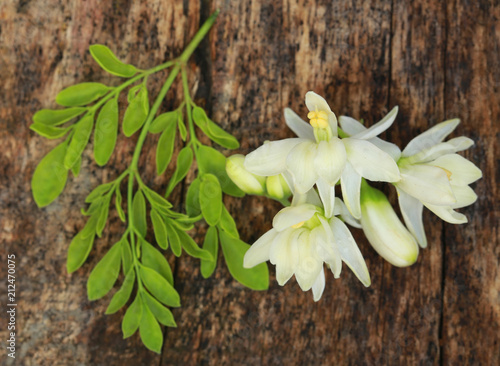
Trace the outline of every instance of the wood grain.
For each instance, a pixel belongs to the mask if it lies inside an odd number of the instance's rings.
[[[494,0],[440,2],[435,0],[395,1],[303,1],[124,1],[7,1],[0,3],[0,188],[0,261],[13,252],[18,259],[18,361],[12,362],[0,351],[2,365],[303,365],[498,364],[500,360],[500,286],[497,206],[500,102],[500,5]],[[108,76],[94,64],[87,50],[91,43],[107,44],[124,60],[146,69],[178,55],[202,22],[215,9],[221,10],[217,23],[190,62],[190,80],[197,103],[205,106],[214,120],[241,140],[240,153],[246,154],[267,140],[293,136],[284,123],[283,108],[290,107],[305,117],[304,95],[309,89],[324,95],[334,111],[374,123],[396,104],[401,108],[396,124],[383,136],[403,146],[415,135],[447,118],[458,117],[463,121],[453,136],[467,135],[477,143],[465,156],[482,168],[485,177],[474,185],[479,202],[463,211],[470,221],[464,225],[445,224],[427,211],[424,216],[429,245],[412,268],[396,269],[377,256],[359,230],[353,230],[371,272],[372,286],[366,290],[345,265],[340,280],[328,274],[325,292],[320,302],[314,304],[311,293],[303,293],[294,281],[280,288],[271,269],[271,289],[254,293],[232,280],[221,256],[213,278],[205,280],[200,276],[198,259],[167,257],[175,269],[175,282],[184,306],[173,311],[179,328],[165,330],[166,341],[161,356],[144,349],[137,335],[122,341],[120,327],[123,311],[111,316],[103,315],[110,297],[91,303],[86,298],[86,278],[101,256],[118,238],[123,229],[115,213],[84,267],[72,275],[65,274],[65,257],[70,240],[85,222],[79,212],[87,193],[98,183],[112,179],[126,167],[136,140],[121,137],[108,167],[100,168],[93,163],[91,148],[86,149],[81,176],[70,180],[61,198],[41,211],[33,202],[29,182],[37,163],[54,144],[33,134],[28,128],[35,110],[54,106],[54,97],[61,88],[77,82],[96,81],[117,85],[117,78]],[[268,230],[280,205],[261,198],[247,197],[240,199],[225,198],[225,202],[238,223],[242,238],[251,243]],[[155,137],[148,138],[140,163],[144,180],[161,191],[166,187],[166,177],[155,177]],[[179,104],[177,84],[161,107],[166,111]],[[158,91],[165,74],[150,77],[150,85]],[[6,339],[6,317],[0,317],[0,339]],[[187,186],[181,186],[173,195],[178,206]],[[193,234],[199,241],[206,228],[202,225]],[[1,264],[0,278],[6,278],[6,267]],[[6,293],[6,282],[1,280],[0,293]],[[385,188],[393,200],[395,193]]]

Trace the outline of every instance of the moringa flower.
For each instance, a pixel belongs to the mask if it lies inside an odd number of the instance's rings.
[[[369,242],[379,255],[395,266],[404,267],[412,265],[418,259],[419,248],[415,239],[399,219],[390,203],[384,193],[370,186],[363,180],[361,191],[361,222],[362,228]]]
[[[285,108],[285,118],[287,125],[300,137],[286,139],[267,143],[245,157],[245,168],[256,175],[268,176],[275,175],[288,171],[292,177],[294,191],[302,194],[309,191],[316,184],[324,204],[327,215],[332,213],[334,202],[334,187],[340,178],[343,191],[344,200],[351,212],[356,218],[360,218],[359,199],[359,188],[362,177],[375,181],[397,182],[400,178],[399,171],[393,158],[388,154],[369,141],[389,127],[393,122],[397,113],[397,106],[383,120],[368,129],[348,138],[338,139],[337,120],[324,98],[311,91],[306,94],[305,102],[310,112],[308,113],[309,123],[305,122],[289,108]]]
[[[324,262],[328,265],[333,273],[335,278],[339,278],[343,261],[347,264],[362,283],[368,287],[371,283],[369,273],[362,255],[354,239],[345,224],[335,216],[329,218],[324,215],[324,211],[316,192],[312,190],[305,195],[296,195],[291,206],[283,208],[273,219],[273,228],[254,243],[246,253],[244,257],[244,268],[250,268],[268,260],[276,266],[276,275],[278,283],[282,286],[294,275],[303,292],[312,289],[314,300],[318,301],[321,297],[325,286]],[[339,205],[339,215],[341,210]]]
[[[404,220],[410,231],[416,237],[420,247],[427,247],[427,242],[422,220],[423,205],[445,221],[455,224],[468,222],[466,216],[453,210],[470,205],[476,201],[477,196],[469,185],[482,177],[482,171],[471,162],[455,153],[469,148],[474,142],[466,137],[458,137],[442,142],[459,124],[459,120],[455,119],[440,123],[412,140],[403,151],[401,157],[398,161],[402,179],[394,184],[398,190],[399,203]]]

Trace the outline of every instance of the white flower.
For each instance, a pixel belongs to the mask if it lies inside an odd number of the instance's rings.
[[[455,153],[466,149],[473,145],[473,140],[462,136],[442,142],[459,124],[459,120],[455,119],[440,123],[412,140],[403,151],[398,163],[402,178],[399,182],[394,183],[398,191],[399,203],[405,222],[409,229],[416,238],[421,247],[427,247],[427,242],[422,220],[423,205],[445,221],[455,224],[468,222],[466,216],[453,210],[470,205],[476,201],[477,197],[469,185],[482,177],[482,171],[471,162]]]
[[[376,136],[387,129],[393,122],[397,113],[397,107],[390,112],[383,120],[366,130],[344,139],[338,139],[337,119],[325,100],[314,92],[307,92],[306,97],[306,103],[309,113],[310,124],[304,121],[290,109],[285,109],[285,118],[287,125],[300,137],[286,139],[267,143],[245,157],[245,167],[251,172],[258,175],[267,176],[275,175],[288,171],[292,177],[294,192],[303,193],[308,192],[316,183],[322,200],[325,204],[325,210],[328,216],[332,213],[334,204],[334,187],[340,178],[345,202],[351,212],[356,218],[360,218],[359,197],[359,189],[361,182],[361,176],[373,181],[395,182],[400,179],[398,168],[393,158],[370,141]]]
[[[283,209],[273,218],[273,228],[256,241],[246,253],[244,259],[244,268],[250,268],[268,260],[276,266],[276,275],[278,283],[283,286],[294,274],[299,285],[304,292],[312,289],[315,302],[321,298],[325,285],[324,263],[328,264],[336,279],[341,275],[342,260],[348,265],[363,284],[368,287],[371,283],[369,273],[362,255],[346,225],[339,219],[334,216],[330,218],[325,217],[321,203],[315,191],[312,190],[305,195],[295,195],[293,205]],[[337,214],[344,213],[339,199]]]
[[[361,191],[361,224],[364,232],[369,242],[379,255],[395,266],[404,267],[412,265],[418,259],[419,248],[415,239],[399,219],[390,203],[384,193],[370,186],[363,180]]]

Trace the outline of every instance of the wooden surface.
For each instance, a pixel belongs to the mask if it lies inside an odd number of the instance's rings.
[[[0,4],[0,243],[0,301],[5,315],[7,254],[14,253],[17,258],[18,314],[17,363],[7,360],[2,342],[1,365],[355,365],[496,365],[500,363],[500,286],[497,194],[500,124],[500,6],[498,1],[355,1],[145,1],[5,1]],[[118,80],[105,74],[93,62],[87,51],[90,43],[106,43],[124,59],[146,69],[177,55],[210,12],[216,8],[221,10],[218,22],[190,62],[197,103],[204,104],[212,117],[241,140],[241,153],[248,153],[266,140],[291,136],[281,113],[286,105],[305,116],[304,95],[309,89],[324,95],[335,112],[374,122],[396,104],[401,108],[397,121],[385,136],[403,146],[417,134],[447,118],[458,117],[463,121],[453,136],[468,135],[477,143],[464,155],[479,165],[485,177],[474,185],[479,202],[463,210],[471,222],[457,226],[444,223],[427,211],[424,218],[429,244],[412,268],[394,268],[377,256],[357,229],[353,231],[369,267],[373,284],[366,290],[345,266],[339,281],[328,275],[324,296],[317,304],[292,281],[283,288],[276,284],[272,268],[271,288],[266,292],[251,292],[232,280],[221,257],[214,277],[202,280],[196,259],[167,257],[175,268],[175,283],[184,307],[173,310],[179,328],[166,330],[163,355],[152,354],[141,345],[138,335],[122,341],[120,327],[123,311],[111,316],[103,315],[109,298],[91,303],[86,298],[86,280],[95,263],[124,230],[115,213],[83,268],[71,275],[66,274],[65,260],[68,243],[85,222],[79,211],[90,188],[119,174],[130,159],[135,140],[122,137],[108,167],[97,168],[87,148],[80,177],[70,180],[62,196],[46,209],[37,209],[30,193],[30,179],[38,161],[55,144],[37,136],[28,129],[33,112],[43,107],[54,107],[54,97],[61,88],[83,80],[117,84]],[[268,230],[280,205],[254,197],[225,200],[239,225],[242,238],[251,243]],[[149,138],[141,159],[142,175],[147,183],[163,191],[167,178],[154,176],[154,138]],[[177,104],[175,87],[164,104],[164,111]],[[6,316],[0,316],[0,339],[7,340]],[[151,84],[158,90],[163,74],[151,78]]]

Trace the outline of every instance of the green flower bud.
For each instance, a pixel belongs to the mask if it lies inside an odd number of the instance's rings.
[[[282,174],[271,176],[267,177],[266,184],[267,192],[269,197],[279,200],[286,199],[291,195],[291,191],[287,183]]]
[[[228,175],[235,184],[243,191],[248,194],[261,195],[265,194],[266,181],[266,177],[262,176],[258,176],[251,173],[244,168],[244,162],[245,158],[242,154],[238,154],[230,156],[226,160],[226,171]]]

